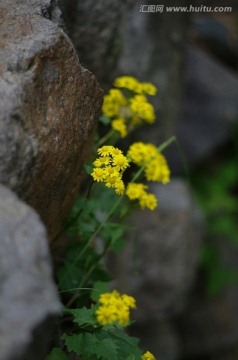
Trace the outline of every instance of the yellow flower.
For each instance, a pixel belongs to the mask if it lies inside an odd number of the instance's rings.
[[[110,188],[114,188],[118,178],[115,176],[108,176],[107,178],[106,176],[105,183],[106,187]]]
[[[141,360],[156,360],[156,359],[152,353],[148,351],[147,352],[143,354]]]
[[[148,143],[148,144],[141,142],[136,142],[131,145],[127,153],[127,156],[136,164],[140,166],[144,166],[147,162],[157,155],[157,148],[152,144]]]
[[[129,165],[128,159],[123,155],[121,154],[119,155],[114,156],[113,161],[113,165],[119,170],[125,170]]]
[[[157,200],[156,198],[153,194],[149,193],[145,193],[140,197],[139,202],[139,203],[142,209],[147,208],[151,210],[154,210],[157,206]]]
[[[139,183],[129,183],[126,190],[126,194],[130,200],[139,200],[139,204],[142,209],[147,208],[151,210],[154,210],[157,206],[157,200],[155,196],[153,194],[146,192],[147,186],[143,184]]]
[[[157,89],[152,83],[148,82],[144,82],[143,84],[142,82],[142,91],[147,94],[152,96],[156,95],[157,91]]]
[[[131,296],[125,294],[121,295],[117,290],[112,291],[114,292],[101,294],[99,298],[99,304],[101,304],[96,311],[97,321],[102,325],[117,323],[121,325],[121,326],[125,326],[129,323],[130,319],[130,309],[135,308],[136,306],[135,299]]]
[[[121,91],[117,89],[111,89],[108,94],[104,96],[104,100],[103,104],[102,109],[103,114],[109,117],[118,116],[120,108],[123,106],[125,106],[127,103],[127,99],[126,99]]]
[[[117,167],[110,166],[106,166],[104,170],[106,175],[112,177],[121,178],[121,175],[116,168]]]
[[[109,165],[110,163],[110,158],[106,156],[105,157],[101,157],[96,159],[93,164],[96,167],[101,167],[105,165]]]
[[[155,115],[154,108],[152,104],[148,102],[147,98],[143,95],[137,95],[130,99],[130,108],[132,112],[132,114],[136,115],[147,122],[151,124],[155,121]]]
[[[101,306],[96,310],[96,314],[98,323],[102,325],[111,324],[116,320],[116,315],[112,308],[107,306]]]
[[[139,199],[143,194],[144,196],[145,190],[147,187],[146,185],[139,183],[129,183],[127,186],[126,190],[126,194],[129,198],[130,200],[134,200]]]
[[[117,78],[116,78],[114,82],[114,86],[120,88],[125,88],[129,90],[135,91],[136,92],[138,91],[140,87],[140,83],[135,77],[131,76],[121,76]]]
[[[130,296],[126,294],[123,294],[122,297],[124,303],[130,308],[135,309],[136,307],[136,303],[134,297]]]
[[[166,160],[164,156],[158,152],[157,152],[156,156],[149,162],[145,169],[145,176],[148,181],[155,181],[159,182],[160,181],[164,184],[168,183],[170,179],[170,171]]]
[[[115,184],[115,193],[118,195],[123,195],[125,191],[125,186],[122,180],[117,180]]]
[[[99,155],[103,156],[107,156],[111,154],[111,153],[114,148],[114,147],[109,145],[105,145],[99,148],[98,149],[97,151]]]
[[[115,87],[120,88],[125,88],[129,90],[133,91],[139,94],[145,94],[152,95],[152,96],[156,94],[157,90],[157,89],[152,83],[148,82],[141,82],[139,81],[135,78],[136,77],[124,75],[126,76],[121,76],[115,79],[114,84]]]
[[[94,180],[98,182],[103,181],[105,179],[106,175],[104,169],[100,168],[98,168],[96,167],[91,174]]]
[[[117,118],[119,119],[114,119],[111,124],[113,129],[119,132],[121,137],[126,137],[128,133],[127,130],[126,124],[124,119],[122,118]]]

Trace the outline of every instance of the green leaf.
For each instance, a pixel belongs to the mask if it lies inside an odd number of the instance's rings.
[[[96,325],[95,312],[95,306],[93,306],[93,307],[89,309],[85,307],[84,307],[80,309],[70,309],[66,311],[72,315],[73,315],[74,319],[73,321],[79,325],[79,326],[86,325]]]
[[[103,115],[99,117],[99,121],[105,125],[109,125],[111,123],[111,119],[108,117],[104,115]]]
[[[96,302],[98,301],[99,297],[102,293],[105,293],[109,291],[109,289],[107,283],[100,281],[96,281],[93,286],[93,289],[91,293],[91,299]]]
[[[49,355],[46,358],[46,360],[68,360],[68,358],[64,351],[62,349],[58,348],[53,348]]]
[[[111,339],[105,339],[99,340],[95,334],[87,333],[79,333],[81,334],[69,335],[64,334],[62,338],[65,342],[66,345],[69,352],[74,352],[78,355],[81,355],[87,357],[94,355],[96,359],[113,360],[118,360],[117,353],[117,346],[115,342]]]
[[[92,164],[85,164],[84,167],[88,175],[89,174],[90,175],[92,171],[93,167]]]
[[[142,353],[142,352],[138,346],[139,340],[140,339],[130,336],[122,329],[116,328],[118,329],[107,330],[107,337],[110,336],[110,338],[116,340],[116,342],[118,346],[119,359],[127,359],[128,356],[134,356],[136,360],[137,359],[141,359]]]

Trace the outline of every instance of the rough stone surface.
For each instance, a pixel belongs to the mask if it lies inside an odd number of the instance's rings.
[[[121,42],[119,36],[120,21],[122,15],[128,8],[128,3],[133,0],[97,0],[96,2],[93,0],[60,0],[60,6],[62,10],[62,15],[67,27],[67,31],[75,46],[79,54],[80,61],[96,75],[99,80],[107,83],[113,80],[112,73],[115,67],[121,48]]]
[[[72,44],[62,29],[58,26],[59,20],[59,10],[53,1],[47,0],[42,1],[32,0],[25,1],[3,0],[0,6],[0,14],[2,22],[0,64],[0,181],[12,189],[38,212],[47,226],[50,235],[55,236],[67,214],[78,191],[83,164],[87,156],[96,119],[100,110],[102,99],[102,93],[94,76],[81,66]]]
[[[0,360],[44,360],[47,352],[50,339],[51,331],[53,327],[53,317],[59,314],[61,308],[52,276],[47,241],[46,230],[35,211],[18,199],[16,195],[4,186],[0,185],[0,281],[1,285],[0,290]]]

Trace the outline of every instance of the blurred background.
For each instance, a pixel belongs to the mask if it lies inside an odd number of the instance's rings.
[[[115,275],[118,287],[136,296],[138,305],[136,326],[131,331],[141,337],[143,346],[149,349],[161,360],[238,360],[238,140],[238,3],[234,1],[206,1],[206,6],[232,7],[232,11],[210,12],[199,11],[193,12],[156,12],[140,11],[142,5],[162,5],[162,1],[112,0],[61,0],[60,5],[62,12],[63,26],[76,47],[81,64],[95,74],[105,92],[110,88],[115,77],[124,74],[135,76],[141,81],[153,82],[160,92],[154,101],[158,119],[155,125],[146,127],[136,133],[133,138],[158,144],[176,134],[177,141],[165,151],[172,173],[172,182],[165,187],[155,186],[153,190],[158,195],[159,209],[154,213],[136,213],[130,221],[138,231],[128,234],[129,245],[121,257],[110,264]],[[183,0],[170,2],[163,0],[163,6],[203,6],[201,2]]]

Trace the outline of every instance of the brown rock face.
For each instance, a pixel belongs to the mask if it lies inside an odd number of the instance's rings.
[[[54,236],[58,231],[70,208],[79,188],[82,169],[89,151],[93,132],[101,106],[102,98],[102,92],[94,76],[81,66],[72,44],[64,32],[58,25],[59,11],[52,1],[46,0],[40,2],[31,0],[17,3],[13,0],[6,0],[1,3],[0,14],[3,23],[0,64],[0,182],[17,192],[19,196],[34,208],[40,214],[48,229],[50,236]]]

